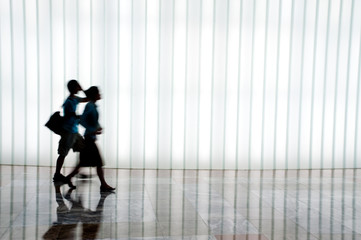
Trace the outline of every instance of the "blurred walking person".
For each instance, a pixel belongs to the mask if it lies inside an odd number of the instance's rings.
[[[97,167],[97,174],[101,183],[100,190],[104,192],[114,191],[115,189],[107,184],[105,180],[102,166],[104,165],[97,146],[95,142],[96,140],[96,136],[102,133],[102,128],[98,122],[99,116],[96,103],[101,97],[99,90],[96,86],[91,86],[88,90],[84,91],[89,101],[86,106],[80,120],[80,124],[85,127],[85,131],[84,135],[85,141],[85,147],[81,150],[80,155],[80,159],[78,165],[74,169],[66,178],[70,183],[71,178],[76,175],[81,167]]]

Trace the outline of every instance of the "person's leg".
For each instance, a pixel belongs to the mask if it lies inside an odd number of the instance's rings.
[[[64,182],[66,181],[65,176],[61,174],[61,170],[64,163],[65,156],[63,155],[59,155],[56,163],[56,169],[53,177],[53,181],[56,182]]]
[[[112,191],[116,189],[112,187],[107,184],[104,178],[104,175],[103,168],[100,166],[97,167],[97,172],[99,179],[101,183],[101,188],[100,186],[101,191]]]
[[[65,156],[59,155],[57,159],[56,166],[55,176],[56,175],[60,175],[61,174],[61,170],[64,163]]]
[[[72,177],[74,177],[77,173],[78,175],[79,169],[82,167],[80,166],[84,166],[83,162],[87,155],[87,151],[86,146],[82,137],[81,137],[78,133],[73,135],[75,136],[74,138],[75,140],[73,145],[73,149],[75,152],[75,148],[79,153],[79,161],[77,165],[72,171],[71,173],[66,176],[67,180],[69,180],[70,181]],[[81,148],[78,147],[81,145]]]
[[[69,175],[66,176],[66,178],[70,180],[70,179],[76,175],[79,171],[80,167],[80,165],[78,164]]]
[[[104,178],[104,173],[102,167],[98,166],[97,169],[97,174],[101,183],[101,186],[107,187],[109,186],[106,182]]]
[[[82,161],[87,160],[88,157],[89,159],[89,155],[87,152],[89,151],[86,145],[86,141],[84,139],[80,134],[76,134],[76,138],[75,142],[73,146],[73,151],[78,152],[79,152],[79,155],[80,163],[82,163]],[[81,173],[85,171],[79,171],[71,177],[77,175],[78,178],[90,178],[93,177],[89,174]],[[79,167],[78,170],[80,170]]]
[[[59,142],[58,151],[59,156],[58,156],[56,164],[56,170],[54,176],[54,181],[64,181],[65,177],[61,174],[61,172],[64,162],[65,158],[67,155],[74,141],[74,138],[72,134],[67,132],[63,132],[61,136],[61,138]]]
[[[104,192],[111,191],[115,190],[115,188],[110,187],[106,182],[104,178],[104,174],[102,166],[102,162],[100,154],[94,139],[87,137],[85,137],[85,142],[86,147],[84,152],[88,155],[87,156],[91,161],[92,165],[97,167],[97,174],[101,183],[100,191]]]
[[[68,184],[68,185],[71,189],[75,189],[77,187],[73,185],[71,181],[71,178],[75,175],[76,175],[79,170],[80,167],[79,164],[78,164],[69,175],[68,175],[64,178],[64,182]]]
[[[72,184],[71,179],[72,178],[78,173],[80,168],[81,168],[82,164],[82,157],[85,152],[84,146],[83,149],[79,149],[76,151],[80,151],[79,162],[72,171],[72,172],[65,177],[65,179],[68,185],[71,189],[75,189],[76,187]],[[79,144],[76,142],[80,140],[78,138],[77,135],[81,136],[78,134],[74,134],[76,140],[75,140],[74,144],[75,145]],[[74,146],[73,147],[74,150]]]

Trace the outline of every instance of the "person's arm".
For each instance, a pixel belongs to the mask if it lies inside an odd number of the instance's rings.
[[[86,96],[85,98],[81,98],[77,99],[80,100],[78,101],[83,103],[84,102],[88,102],[89,100]]]
[[[77,96],[74,97],[77,99],[78,103],[88,102],[90,100],[86,97],[84,98]]]

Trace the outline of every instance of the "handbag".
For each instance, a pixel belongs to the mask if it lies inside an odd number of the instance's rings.
[[[50,118],[45,125],[47,127],[56,134],[61,135],[61,134],[63,130],[64,117],[61,116],[59,111],[58,111],[54,113],[50,116]]]

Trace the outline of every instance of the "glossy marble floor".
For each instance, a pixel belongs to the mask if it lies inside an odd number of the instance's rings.
[[[51,180],[54,169],[47,167],[0,166],[0,239],[225,239],[361,239],[361,170],[327,170],[249,171],[143,170],[105,169],[106,177],[110,185],[117,187],[116,193],[102,195],[99,190],[99,180],[95,177],[88,179],[74,178],[75,190],[71,191],[67,185],[54,186]],[[95,174],[95,169],[85,168],[85,172]]]

